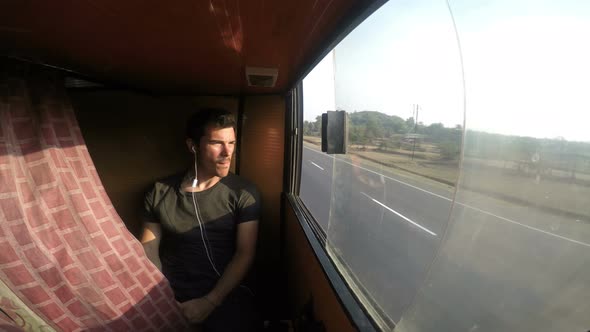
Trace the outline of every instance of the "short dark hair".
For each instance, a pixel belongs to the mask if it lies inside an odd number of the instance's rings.
[[[218,108],[203,108],[196,112],[188,119],[186,129],[186,137],[192,139],[197,145],[201,138],[205,133],[206,127],[212,126],[218,129],[229,128],[233,128],[235,132],[236,122],[232,113],[224,109]]]

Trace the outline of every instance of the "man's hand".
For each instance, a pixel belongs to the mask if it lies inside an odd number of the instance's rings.
[[[213,311],[216,305],[205,297],[193,299],[182,303],[177,302],[182,311],[185,318],[192,324],[196,323],[200,323],[206,319]]]

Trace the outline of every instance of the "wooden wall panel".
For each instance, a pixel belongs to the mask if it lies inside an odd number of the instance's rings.
[[[192,113],[201,107],[208,106],[222,107],[237,113],[238,99],[226,97],[156,97],[123,91],[95,91],[71,90],[69,94],[88,148],[105,188],[117,211],[127,226],[134,235],[139,236],[141,224],[139,219],[144,192],[158,179],[190,167],[192,160],[191,155],[185,147],[185,122]]]
[[[303,311],[303,307],[311,302],[315,319],[323,323],[327,331],[336,331],[341,332],[356,331],[352,324],[343,310],[310,245],[290,204],[285,202],[285,260],[287,276],[288,302],[290,306],[290,315],[295,318],[299,317]]]
[[[257,185],[262,197],[262,204],[263,208],[259,230],[259,240],[256,267],[260,305],[267,318],[284,318],[284,276],[280,274],[280,243],[281,211],[280,207],[283,178],[284,144],[285,102],[283,97],[275,95],[267,96],[247,97],[244,101],[241,143],[239,147],[240,153],[239,167],[240,175],[252,181]]]
[[[272,96],[263,96],[249,97],[245,99],[242,132],[240,147],[240,175],[256,183],[262,196],[263,208],[262,222],[260,227],[261,245],[260,249],[265,259],[273,261],[279,258],[280,201],[283,179],[285,105],[284,97],[274,95]]]

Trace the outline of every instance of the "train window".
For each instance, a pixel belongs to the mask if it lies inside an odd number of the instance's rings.
[[[452,21],[445,3],[430,2],[428,6],[405,1],[387,3],[370,16],[335,47],[303,81],[304,138],[300,197],[326,234],[325,249],[361,304],[365,307],[380,327],[389,330],[399,322],[404,311],[409,308],[435,257],[447,226],[458,176],[464,120],[463,95],[460,57]],[[347,155],[329,155],[319,152],[320,114],[328,110],[346,110],[349,123]]]
[[[470,1],[401,1],[387,3],[349,34],[304,80],[304,146],[300,196],[325,233],[325,250],[360,301],[380,327],[404,332],[433,331],[586,331],[590,326],[590,277],[590,204],[590,135],[587,129],[589,102],[587,88],[590,84],[590,51],[583,42],[590,32],[590,5],[572,0],[531,5],[526,1],[491,1],[484,4]],[[319,152],[319,114],[328,110],[346,110],[349,115],[348,154],[331,156]]]

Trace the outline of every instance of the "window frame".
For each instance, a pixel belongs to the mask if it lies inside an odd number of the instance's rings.
[[[285,160],[286,170],[284,178],[284,201],[291,206],[311,248],[338,300],[352,324],[360,331],[379,331],[383,329],[393,330],[395,326],[394,322],[382,319],[386,316],[378,312],[379,318],[373,317],[352,289],[326,250],[326,234],[299,196],[300,191],[303,141],[303,78],[307,76],[325,56],[331,52],[344,38],[366,19],[388,1],[378,0],[369,4],[365,4],[360,14],[344,22],[340,26],[321,52],[317,54],[312,62],[308,64],[302,72],[290,91],[285,96],[286,107],[285,128]]]

